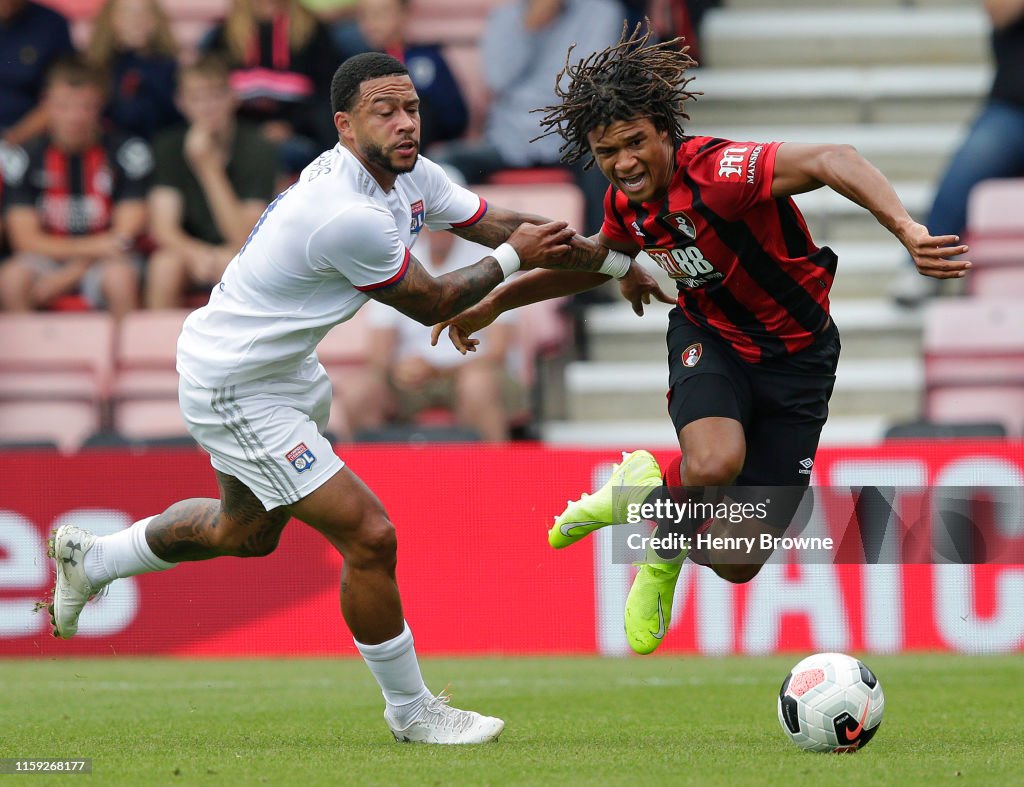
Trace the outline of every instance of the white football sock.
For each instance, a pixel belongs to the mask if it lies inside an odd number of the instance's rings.
[[[103,585],[115,579],[168,569],[178,564],[165,561],[158,557],[148,545],[145,534],[146,527],[154,517],[148,517],[117,533],[97,538],[92,548],[86,553],[84,561],[84,571],[87,579],[94,586]]]
[[[402,633],[390,640],[376,645],[366,645],[355,641],[356,646],[380,686],[388,707],[388,719],[403,728],[419,710],[424,700],[431,696],[423,680],[414,647],[413,635],[405,623]]]

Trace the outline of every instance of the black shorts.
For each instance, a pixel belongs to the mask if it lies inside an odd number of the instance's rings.
[[[744,426],[747,454],[736,485],[781,486],[807,486],[821,431],[828,414],[828,402],[833,391],[840,348],[839,332],[832,321],[810,346],[790,356],[754,364],[744,361],[728,343],[713,333],[693,324],[678,307],[671,312],[667,337],[669,370],[669,411],[677,433],[688,424],[704,417],[723,417],[737,420]]]

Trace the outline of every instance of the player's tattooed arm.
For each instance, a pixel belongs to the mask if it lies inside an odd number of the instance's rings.
[[[489,203],[486,214],[481,220],[467,227],[454,228],[450,231],[465,239],[493,248],[509,240],[515,230],[524,224],[541,225],[551,220],[540,216],[509,210]],[[600,269],[608,250],[598,242],[597,236],[586,238],[577,234],[573,239],[569,253],[564,255],[554,264],[544,266],[564,270],[595,272]]]
[[[450,232],[462,238],[491,248],[495,248],[508,240],[514,231],[523,223],[538,225],[551,221],[541,216],[521,213],[503,208],[489,203],[485,215],[478,221],[470,226],[453,228]]]
[[[429,274],[411,254],[407,270],[402,280],[388,286],[367,292],[370,297],[387,304],[425,325],[443,322],[478,302],[496,287],[505,278],[502,269],[494,257],[489,256],[472,265],[435,278]],[[552,222],[544,224],[522,223],[505,241],[514,247],[519,257],[522,269],[527,270],[568,256],[574,231],[562,222]]]
[[[445,320],[479,301],[503,280],[502,271],[494,257],[487,257],[476,263],[436,278],[430,275],[415,258],[410,257],[407,272],[401,280],[391,285],[367,293],[371,298],[386,304],[426,326]]]

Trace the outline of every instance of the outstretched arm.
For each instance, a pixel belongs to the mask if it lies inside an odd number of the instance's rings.
[[[909,214],[885,176],[851,146],[786,143],[778,146],[771,195],[776,198],[790,196],[827,186],[867,210],[906,247],[920,273],[936,278],[958,278],[964,276],[971,265],[970,261],[949,259],[967,252],[968,248],[954,235],[932,236],[926,227],[915,221]]]
[[[553,220],[538,215],[521,213],[490,204],[483,218],[474,224],[466,227],[452,228],[451,232],[465,239],[493,248],[507,241],[514,231],[523,224],[539,225]],[[567,271],[595,272],[599,270],[604,262],[608,251],[607,247],[577,234],[573,240],[571,250],[556,261],[544,262],[544,267]],[[604,277],[587,287],[582,285],[577,289],[569,292],[577,292],[598,285],[608,277]]]
[[[387,304],[425,325],[432,325],[446,320],[475,304],[503,280],[504,275],[502,267],[494,256],[487,256],[474,264],[435,278],[429,274],[415,258],[409,255],[408,267],[404,275],[398,282],[366,293],[372,298]],[[523,268],[527,269],[567,254],[574,230],[566,227],[564,221],[538,225],[526,224],[508,238],[518,254]]]
[[[610,280],[608,275],[584,271],[536,270],[515,279],[495,290],[475,306],[447,321],[435,325],[432,334],[432,344],[436,344],[441,333],[447,326],[452,344],[463,353],[475,351],[480,340],[469,338],[472,334],[491,324],[501,314],[510,310],[541,301],[570,295],[594,288]],[[643,315],[643,304],[649,304],[652,297],[667,303],[674,303],[673,299],[664,293],[653,278],[635,261],[630,264],[628,273],[619,281],[622,292],[638,315]],[[639,252],[639,247],[622,247],[600,234],[589,239],[575,238],[574,243],[594,243],[616,247],[617,251],[633,256]]]

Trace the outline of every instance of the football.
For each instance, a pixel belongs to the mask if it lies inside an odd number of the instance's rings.
[[[852,752],[864,747],[876,733],[881,723],[884,709],[884,695],[879,681],[867,666],[855,658],[839,653],[819,653],[803,659],[787,675],[780,689],[778,701],[778,715],[781,726],[791,741],[804,750],[816,752]]]

